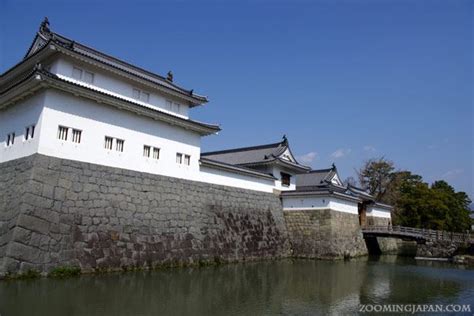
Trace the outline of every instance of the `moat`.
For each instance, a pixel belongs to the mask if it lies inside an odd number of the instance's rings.
[[[44,279],[0,282],[0,315],[6,315],[218,315],[282,315],[349,314],[357,313],[360,304],[472,304],[474,293],[474,270],[447,263],[415,260],[411,258],[391,256],[369,257],[346,261],[294,260],[273,261],[194,268],[175,269],[147,272],[135,272],[63,279]]]

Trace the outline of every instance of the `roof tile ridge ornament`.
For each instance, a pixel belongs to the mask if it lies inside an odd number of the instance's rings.
[[[172,72],[173,71],[168,71],[167,75],[166,80],[170,82],[173,82],[173,78],[174,76]]]
[[[49,35],[51,34],[50,25],[48,17],[45,17],[43,21],[41,22],[39,30],[40,33],[45,35]]]
[[[40,75],[44,73],[44,70],[42,65],[39,61],[38,63],[36,63],[31,73],[35,75],[34,76],[35,79],[40,81],[43,80],[43,77]]]

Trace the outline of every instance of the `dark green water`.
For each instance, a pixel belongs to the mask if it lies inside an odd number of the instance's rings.
[[[474,309],[474,270],[463,269],[446,263],[418,262],[412,259],[392,257],[382,257],[378,259],[368,258],[351,261],[319,261],[305,260],[266,262],[224,265],[217,267],[166,270],[162,271],[91,276],[62,280],[43,279],[28,281],[0,281],[0,316],[17,315],[190,315],[300,315],[353,314],[357,312],[359,304],[397,303],[424,304],[471,304]]]

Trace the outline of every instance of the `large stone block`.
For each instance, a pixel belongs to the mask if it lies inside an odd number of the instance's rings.
[[[17,226],[24,228],[31,231],[38,232],[44,234],[48,234],[49,232],[49,228],[50,224],[48,221],[41,219],[37,217],[29,216],[31,215],[20,214],[17,221]]]

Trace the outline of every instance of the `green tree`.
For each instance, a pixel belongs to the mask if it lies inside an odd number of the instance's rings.
[[[362,168],[358,171],[359,180],[363,188],[367,189],[378,201],[394,206],[393,221],[395,225],[443,230],[464,232],[469,229],[472,221],[470,217],[471,212],[469,206],[471,201],[465,192],[456,192],[446,181],[437,181],[430,185],[424,182],[420,175],[413,174],[409,171],[395,171],[394,163],[382,157],[365,162]]]
[[[429,188],[428,184],[420,182],[414,183],[404,182],[400,189],[400,197],[396,204],[397,214],[397,218],[396,222],[401,225],[441,230],[464,232],[470,228],[470,222],[471,224],[469,205],[471,201],[465,192],[456,192],[449,184],[444,181],[436,181]]]
[[[471,221],[470,216],[471,212],[469,206],[471,201],[465,192],[456,192],[446,181],[437,181],[432,184],[431,188],[439,199],[443,204],[446,211],[444,214],[445,216],[444,226],[446,230],[457,231],[462,231],[469,230]]]

